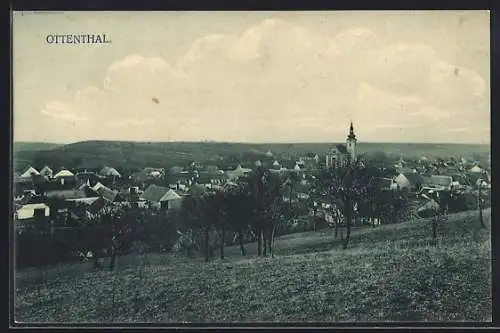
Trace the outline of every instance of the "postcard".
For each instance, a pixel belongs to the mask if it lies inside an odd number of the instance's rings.
[[[470,11],[122,12],[16,12],[12,13],[13,45],[13,216],[14,250],[13,319],[16,325],[57,324],[127,324],[148,323],[157,325],[303,323],[465,322],[492,322],[491,260],[490,12]]]

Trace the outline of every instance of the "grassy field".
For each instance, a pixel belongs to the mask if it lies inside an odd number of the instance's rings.
[[[36,149],[36,144],[31,145],[23,144],[14,150],[15,163],[16,169],[22,170],[29,164],[34,164],[41,168],[46,164],[54,166],[79,167],[93,167],[109,165],[119,168],[162,167],[170,167],[174,165],[184,165],[191,161],[207,162],[217,163],[219,156],[239,156],[243,155],[250,156],[264,155],[268,150],[279,156],[302,155],[308,153],[325,154],[336,143],[301,143],[281,144],[275,143],[263,144],[241,143],[207,142],[149,142],[101,141],[87,141],[59,146],[49,146],[53,149]],[[361,142],[357,145],[359,152],[368,154],[379,151],[383,151],[390,155],[399,157],[402,152],[406,158],[412,157],[431,156],[464,156],[471,157],[474,153],[486,157],[490,151],[490,145],[467,144],[369,143]]]
[[[431,246],[431,226],[428,220],[419,220],[395,225],[358,229],[353,232],[349,249],[341,250],[340,241],[335,239],[332,229],[284,236],[276,241],[275,258],[256,258],[255,244],[246,245],[250,256],[241,257],[238,247],[227,248],[225,260],[216,259],[206,264],[200,258],[189,259],[171,254],[148,254],[148,262],[141,275],[138,268],[143,256],[129,256],[118,258],[118,268],[113,272],[105,270],[93,271],[88,264],[63,265],[42,269],[26,269],[16,273],[15,319],[20,322],[143,322],[166,323],[178,322],[229,322],[376,321],[491,321],[491,267],[490,216],[488,210],[485,215],[488,228],[480,229],[476,211],[450,215],[447,220],[440,223],[438,246]]]

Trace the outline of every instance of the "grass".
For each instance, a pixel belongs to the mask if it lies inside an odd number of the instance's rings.
[[[189,259],[173,255],[150,255],[141,281],[137,272],[139,257],[121,257],[116,272],[104,271],[93,271],[83,264],[63,265],[42,270],[26,269],[17,273],[15,312],[17,322],[152,322],[156,323],[203,322],[226,322],[381,321],[491,321],[491,258],[490,231],[479,227],[476,211],[452,215],[439,226],[439,246],[431,246],[431,230],[429,221],[424,220],[380,227],[354,230],[348,250],[340,251],[340,244],[329,230],[284,236],[276,242],[276,258],[240,257],[238,246],[226,249],[227,259],[203,263],[200,258]],[[250,253],[255,253],[254,243],[247,246]],[[485,216],[489,227],[490,217],[488,212]]]

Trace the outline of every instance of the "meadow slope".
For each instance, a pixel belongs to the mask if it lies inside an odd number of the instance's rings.
[[[354,232],[349,249],[341,251],[339,240],[335,240],[332,229],[284,236],[276,242],[276,258],[240,257],[237,247],[227,248],[227,259],[203,263],[200,258],[189,259],[171,254],[157,255],[140,256],[121,257],[116,271],[94,271],[84,264],[63,265],[44,269],[26,269],[16,273],[15,320],[22,322],[144,322],[166,323],[181,322],[328,321],[491,321],[491,267],[490,216],[488,210],[486,215],[487,229],[480,228],[476,212],[467,212],[450,215],[447,220],[440,223],[438,246],[431,246],[431,226],[427,219],[374,228],[359,229]],[[255,253],[253,243],[248,246],[250,253]],[[146,265],[140,270],[141,262]]]

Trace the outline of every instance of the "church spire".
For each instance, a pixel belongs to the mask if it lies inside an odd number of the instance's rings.
[[[346,147],[351,159],[351,162],[356,160],[356,143],[357,141],[355,133],[354,135],[354,130],[352,121],[351,119],[350,126],[349,135],[347,136],[346,143]]]
[[[351,120],[350,124],[350,128],[348,138],[351,139],[355,139],[356,137],[354,133],[353,124]]]

